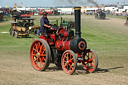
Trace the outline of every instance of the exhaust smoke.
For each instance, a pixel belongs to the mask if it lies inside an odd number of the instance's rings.
[[[70,5],[76,6],[78,6],[90,4],[98,5],[96,4],[98,3],[93,0],[54,0],[54,3],[57,5],[65,5],[72,6]]]

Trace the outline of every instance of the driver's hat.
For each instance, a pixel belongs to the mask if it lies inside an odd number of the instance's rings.
[[[47,15],[48,14],[45,10],[43,13],[43,15]]]

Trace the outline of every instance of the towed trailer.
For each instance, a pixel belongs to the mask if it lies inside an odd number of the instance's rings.
[[[11,27],[9,31],[10,31],[10,35],[11,35],[17,38],[20,36],[25,37],[29,37],[29,28],[30,26],[34,26],[34,21],[33,23],[34,18],[22,18],[22,19],[16,22],[11,22]]]
[[[10,35],[11,35],[17,38],[20,36],[23,36],[28,37],[29,35],[29,34],[25,27],[22,27],[18,26],[18,22],[11,22],[11,27],[9,31],[10,31]]]

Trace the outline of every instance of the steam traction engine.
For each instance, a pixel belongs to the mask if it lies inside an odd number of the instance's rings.
[[[12,11],[12,18],[14,19],[15,23],[17,19],[28,18],[32,17],[31,16],[30,13],[32,12],[24,10],[18,11],[15,9]]]
[[[95,19],[106,19],[106,13],[100,9],[99,8],[95,14]]]
[[[47,31],[47,34],[42,34],[39,39],[33,41],[33,42],[30,49],[30,60],[32,65],[34,69],[41,71],[43,71],[48,68],[49,64],[51,63],[55,63],[56,66],[63,69],[65,73],[69,74],[73,74],[75,71],[77,66],[77,62],[80,63],[82,63],[84,69],[88,72],[94,72],[96,69],[98,65],[98,58],[96,54],[93,50],[89,49],[87,49],[87,45],[86,41],[82,38],[81,37],[81,28],[80,24],[81,18],[81,9],[80,7],[76,7],[74,8],[75,12],[75,36],[74,38],[74,33],[71,29],[67,30],[61,27],[58,29],[52,28]]]

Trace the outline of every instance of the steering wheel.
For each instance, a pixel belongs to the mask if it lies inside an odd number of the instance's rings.
[[[51,27],[50,30],[57,30],[55,28]]]

